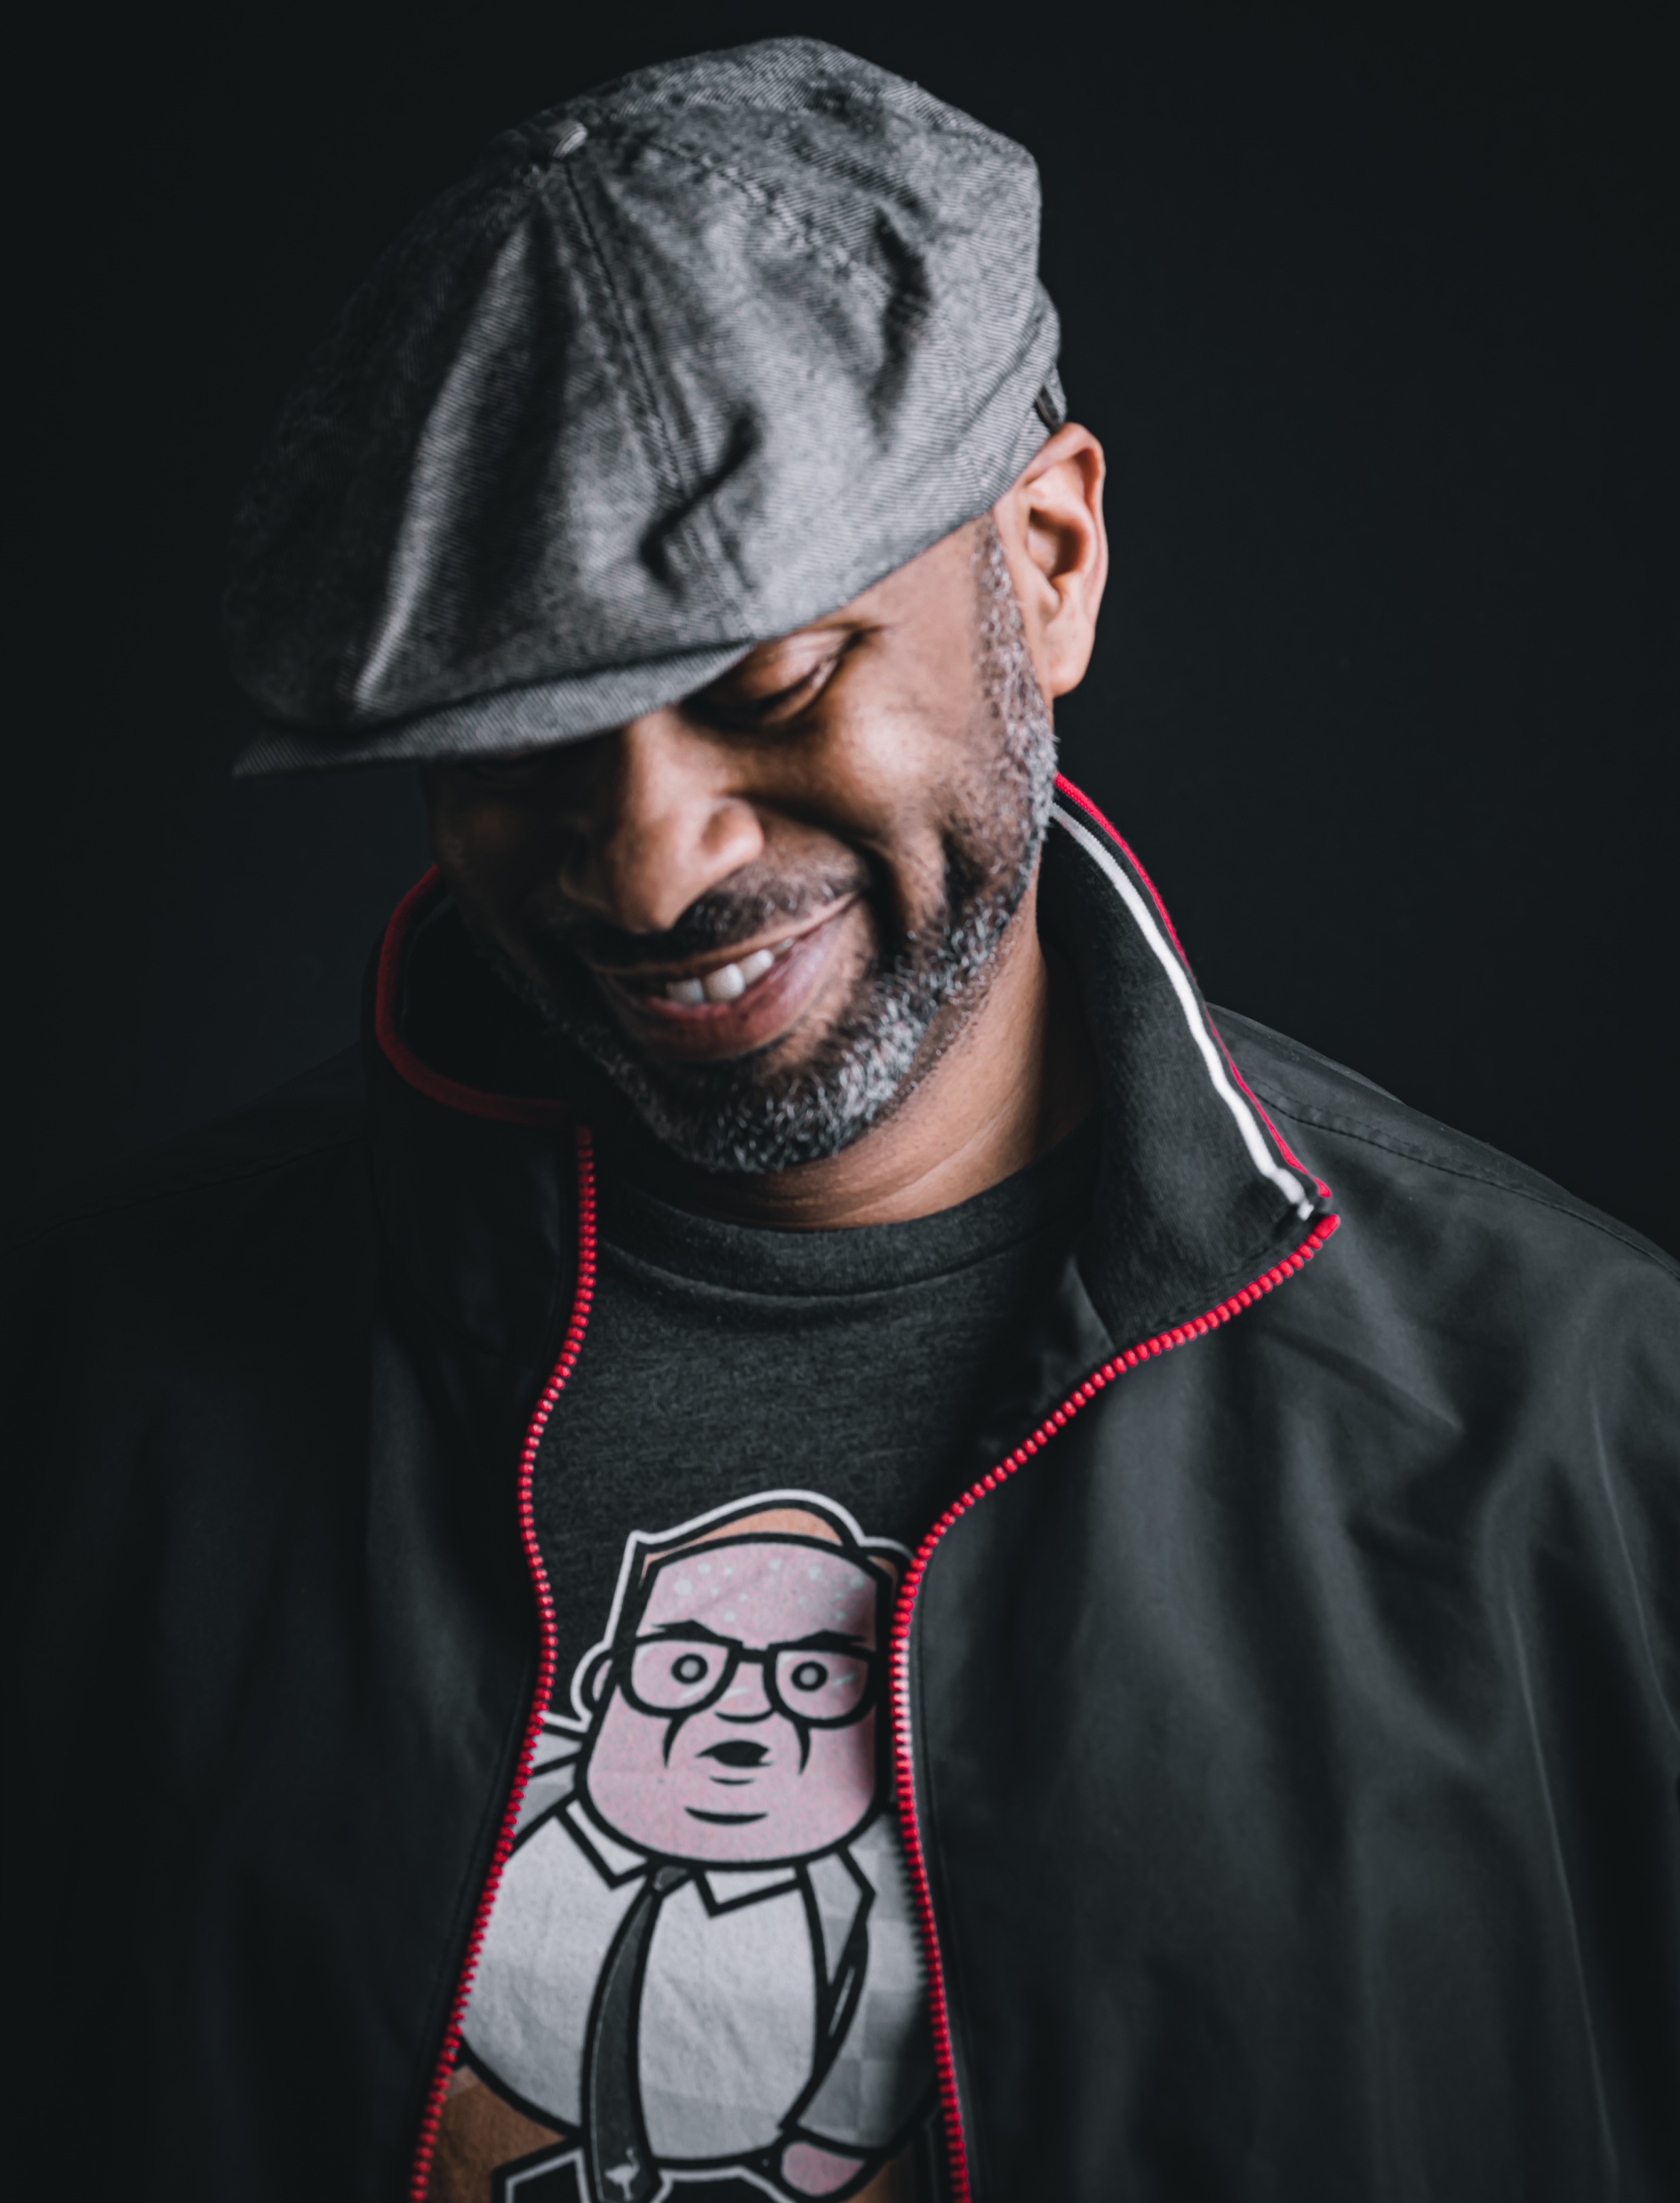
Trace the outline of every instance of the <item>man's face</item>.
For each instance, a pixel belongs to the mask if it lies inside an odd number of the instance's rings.
[[[828,619],[757,651],[713,688],[607,735],[524,758],[433,766],[426,775],[435,849],[474,938],[553,1031],[603,1067],[652,1131],[688,1161],[710,1171],[768,1172],[840,1151],[917,1084],[982,997],[999,942],[1032,878],[1053,786],[1053,741],[998,536],[989,520],[958,532]]]
[[[658,1562],[632,1637],[617,1647],[598,1686],[606,1694],[583,1769],[583,1791],[603,1824],[633,1845],[656,1856],[738,1868],[788,1862],[828,1851],[858,1830],[875,1810],[885,1579],[857,1556],[816,1540],[781,1536],[703,1543]]]

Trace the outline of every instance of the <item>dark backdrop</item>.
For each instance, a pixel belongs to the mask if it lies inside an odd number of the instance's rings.
[[[828,35],[917,79],[1033,148],[1046,180],[1045,275],[1064,314],[1070,399],[1110,449],[1115,574],[1096,664],[1062,718],[1068,761],[1152,869],[1210,995],[1289,1031],[1680,1248],[1673,1088],[1674,547],[1677,359],[1668,67],[1657,9],[1394,10],[1176,0],[1093,12],[864,5],[391,9],[344,3],[329,15],[248,3],[191,32],[154,19],[102,45],[79,10],[15,93],[14,132],[42,131],[13,224],[35,395],[14,419],[14,475],[40,468],[41,504],[21,527],[27,614],[15,647],[8,849],[21,1181],[34,1187],[234,1105],[350,1038],[363,960],[386,909],[426,860],[413,784],[397,771],[234,787],[224,775],[233,715],[215,636],[221,545],[242,475],[304,351],[392,233],[501,126],[604,77],[665,54],[790,29]]]

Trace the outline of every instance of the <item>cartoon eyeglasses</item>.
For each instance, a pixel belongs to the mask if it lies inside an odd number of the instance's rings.
[[[875,1700],[879,1656],[847,1638],[826,1633],[757,1650],[708,1633],[678,1631],[639,1640],[621,1686],[628,1702],[643,1714],[691,1716],[722,1698],[743,1661],[761,1666],[766,1696],[775,1710],[804,1727],[840,1727],[860,1719]]]

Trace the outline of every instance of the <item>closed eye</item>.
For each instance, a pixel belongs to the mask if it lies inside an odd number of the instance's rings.
[[[683,709],[693,719],[723,731],[747,733],[782,730],[792,726],[825,690],[862,636],[858,631],[834,637],[833,646],[794,671],[791,678],[776,679],[781,669],[773,661],[755,670],[751,662],[687,700]],[[774,686],[758,686],[768,679]]]

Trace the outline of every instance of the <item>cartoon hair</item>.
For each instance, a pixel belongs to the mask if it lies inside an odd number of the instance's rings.
[[[779,1496],[767,1506],[764,1495],[758,1495],[700,1521],[704,1527],[686,1525],[658,1541],[639,1544],[634,1539],[626,1551],[626,1577],[634,1557],[634,1577],[621,1585],[621,1595],[615,1604],[615,1645],[634,1630],[656,1572],[679,1556],[709,1545],[759,1540],[828,1544],[881,1580],[888,1598],[896,1592],[901,1571],[898,1556],[862,1539],[850,1516],[832,1504],[800,1495],[794,1504]]]
[[[696,1531],[691,1524],[641,1548],[638,1580],[643,1580],[655,1567],[682,1552],[709,1544],[755,1536],[800,1539],[831,1544],[871,1561],[877,1556],[867,1551],[850,1521],[831,1507],[804,1499],[796,1504],[780,1503],[766,1506],[763,1496],[757,1496],[708,1521],[704,1528]]]

